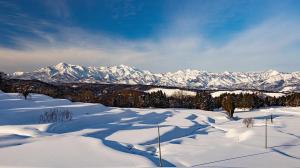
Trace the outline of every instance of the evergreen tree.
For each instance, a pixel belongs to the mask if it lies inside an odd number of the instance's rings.
[[[195,103],[194,103],[196,108],[199,109],[211,111],[213,110],[215,106],[214,107],[215,102],[214,104],[214,99],[212,97],[210,93],[202,92],[203,93],[198,92],[195,97]]]
[[[0,84],[1,86],[3,79],[4,81],[5,74],[2,72],[0,72]]]
[[[145,96],[145,106],[150,107],[164,108],[168,108],[169,106],[169,100],[166,95],[167,94],[163,93],[160,89],[159,91],[150,93],[149,94]]]
[[[293,93],[293,94],[286,96],[285,100],[286,99],[285,105],[286,104],[288,106],[293,106],[291,107],[300,106],[300,93]]]

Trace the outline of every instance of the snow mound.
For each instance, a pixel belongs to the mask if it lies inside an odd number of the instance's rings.
[[[254,135],[254,134],[253,130],[245,130],[247,131],[243,130],[243,131],[235,129],[231,129],[226,133],[226,137],[229,138],[234,138],[239,142],[241,142],[247,140],[252,136]]]

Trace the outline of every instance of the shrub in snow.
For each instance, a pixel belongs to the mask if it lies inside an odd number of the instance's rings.
[[[72,113],[67,109],[62,109],[54,108],[56,109],[51,109],[48,111],[47,111],[40,115],[39,122],[42,123],[60,122],[71,121],[72,119]]]
[[[247,128],[252,127],[253,127],[254,123],[254,119],[252,118],[245,118],[245,120],[244,118],[242,122]]]

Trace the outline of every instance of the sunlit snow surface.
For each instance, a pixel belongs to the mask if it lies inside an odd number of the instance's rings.
[[[233,115],[238,119],[230,122],[222,111],[211,112],[198,110],[176,109],[151,109],[117,108],[106,107],[98,104],[74,103],[61,99],[53,99],[49,97],[35,94],[30,100],[23,100],[15,94],[0,93],[0,167],[9,166],[46,167],[151,167],[160,165],[157,153],[157,124],[161,126],[162,157],[164,166],[213,167],[300,167],[300,107],[294,108],[271,108],[248,112],[239,111]],[[73,114],[73,121],[58,123],[39,124],[39,118],[40,114],[52,108],[68,108]],[[268,125],[268,149],[264,149],[264,133],[265,129],[264,122],[265,115],[273,113],[274,123]],[[255,117],[254,128],[246,128],[242,123],[242,118]]]

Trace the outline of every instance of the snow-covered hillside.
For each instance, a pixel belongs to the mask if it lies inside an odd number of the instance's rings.
[[[183,90],[179,89],[174,89],[158,88],[153,88],[148,90],[147,90],[144,92],[150,93],[154,92],[161,91],[166,94],[167,97],[169,97],[173,96],[177,94],[178,96],[178,94],[186,96],[196,96],[196,92],[192,91]]]
[[[29,167],[150,167],[159,165],[157,142],[157,125],[161,125],[161,151],[164,166],[214,167],[300,167],[300,134],[299,130],[300,122],[300,107],[294,108],[275,108],[265,109],[249,112],[240,112],[233,115],[240,119],[233,121],[228,120],[222,111],[211,112],[198,110],[176,109],[152,109],[118,108],[105,107],[99,104],[73,103],[63,99],[53,99],[47,96],[34,94],[30,100],[24,100],[13,93],[8,94],[0,91],[0,167],[14,167],[18,166]],[[39,123],[39,118],[41,114],[54,108],[67,109],[73,113],[73,119],[69,121],[53,123]],[[272,113],[274,117],[274,123],[268,125],[268,149],[264,149],[264,117]],[[246,128],[242,123],[242,118],[254,117],[255,123],[253,128]]]
[[[38,79],[47,82],[78,82],[101,83],[137,84],[185,87],[200,89],[256,89],[274,91],[300,91],[300,72],[286,73],[279,72],[272,70],[261,72],[235,72],[213,73],[203,71],[186,69],[188,70],[182,70],[172,73],[171,72],[165,73],[154,73],[123,65],[107,67],[85,67],[77,65],[73,65],[64,63],[58,63],[60,64],[39,69],[33,72],[16,72],[10,75],[12,78],[29,79]]]

